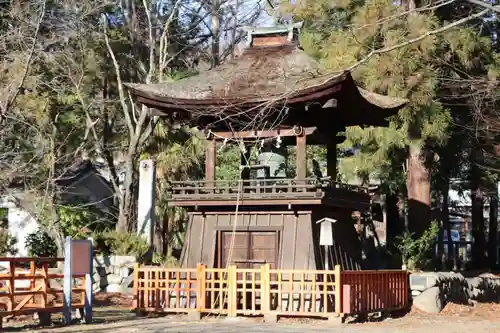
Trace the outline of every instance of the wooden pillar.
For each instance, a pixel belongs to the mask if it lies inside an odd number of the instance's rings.
[[[327,143],[327,176],[329,176],[332,181],[336,181],[337,175],[337,153],[336,149],[337,147],[335,142],[331,143]]]
[[[215,181],[216,165],[216,142],[214,139],[210,139],[207,143],[206,153],[205,170],[205,177],[206,181]]]
[[[306,178],[307,163],[306,144],[306,136],[304,135],[298,135],[296,138],[296,179],[300,179],[301,180]]]

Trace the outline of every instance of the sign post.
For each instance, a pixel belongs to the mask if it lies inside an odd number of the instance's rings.
[[[137,233],[143,237],[147,241],[149,245],[153,245],[154,231],[154,223],[155,201],[156,168],[153,160],[144,160],[140,162],[139,173],[139,182],[138,205],[138,214]]]
[[[69,237],[67,237],[65,247],[64,278],[64,319],[66,324],[71,324],[72,306],[72,292],[73,276],[77,275],[80,276],[85,275],[85,296],[83,314],[82,318],[85,323],[91,323],[92,319],[93,277],[93,247],[92,240],[73,240]]]
[[[323,218],[315,223],[320,224],[321,229],[320,230],[320,245],[324,247],[325,256],[324,259],[324,269],[329,271],[329,248],[334,245],[333,242],[333,229],[332,225],[337,221],[331,218]]]
[[[64,268],[64,284],[63,282],[64,300],[63,309],[64,321],[67,325],[71,323],[72,309],[72,266],[72,241],[71,237],[66,237],[64,255],[65,253]]]

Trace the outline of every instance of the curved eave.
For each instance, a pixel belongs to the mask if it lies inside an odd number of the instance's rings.
[[[238,109],[256,106],[262,104],[270,105],[269,103],[280,105],[285,104],[289,105],[294,104],[311,102],[319,99],[326,98],[343,88],[340,84],[347,80],[349,76],[349,72],[340,73],[342,74],[326,76],[325,82],[319,85],[310,86],[304,89],[276,96],[255,97],[243,98],[218,98],[196,99],[188,99],[163,96],[148,91],[140,87],[145,85],[125,84],[133,96],[136,96],[140,102],[146,105],[160,109],[163,108],[167,112],[170,110],[184,110],[188,111],[203,108],[226,106],[232,106]]]
[[[286,96],[273,96],[231,99],[232,98],[190,99],[177,98],[162,96],[146,90],[144,85],[126,84],[132,95],[136,97],[138,102],[157,110],[156,114],[170,115],[177,114],[188,115],[188,118],[196,118],[198,112],[208,117],[213,112],[220,112],[226,115],[237,114],[240,110],[254,108],[257,113],[259,104],[266,107],[285,105],[290,107],[307,104],[334,98],[340,100],[340,107],[336,110],[327,109],[317,110],[319,113],[328,112],[327,118],[334,117],[340,117],[338,113],[347,110],[348,114],[341,116],[341,118],[347,117],[345,125],[357,125],[361,123],[367,126],[387,126],[388,122],[387,118],[394,115],[407,104],[407,100],[382,95],[367,91],[357,86],[349,71],[340,74],[332,75],[319,85],[310,86],[304,89],[291,93]]]
[[[357,93],[367,108],[377,108],[378,112],[382,113],[386,115],[385,117],[392,116],[397,114],[399,110],[406,106],[409,101],[406,99],[391,97],[385,95],[381,95],[373,92],[371,92],[357,86]]]

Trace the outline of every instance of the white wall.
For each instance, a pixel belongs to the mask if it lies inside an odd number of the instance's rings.
[[[8,208],[8,229],[11,235],[17,238],[17,242],[16,246],[18,251],[16,256],[20,257],[24,257],[28,256],[27,250],[25,244],[26,239],[27,235],[34,232],[38,229],[38,225],[36,221],[30,214],[23,210],[19,208],[15,207]]]

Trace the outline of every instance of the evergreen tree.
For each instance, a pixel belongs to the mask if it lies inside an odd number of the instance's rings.
[[[455,4],[439,7],[435,11],[413,10],[419,4],[409,1],[399,5],[390,1],[373,0],[360,2],[348,0],[333,4],[327,1],[304,1],[296,4],[293,9],[297,19],[303,19],[307,26],[301,42],[307,51],[333,70],[353,69],[355,78],[362,87],[384,94],[408,98],[411,104],[392,119],[389,128],[347,128],[345,147],[360,147],[353,157],[342,159],[340,168],[344,178],[363,177],[382,181],[384,193],[398,195],[400,202],[407,203],[409,230],[421,234],[431,220],[431,205],[441,205],[443,228],[448,229],[448,194],[450,178],[467,176],[467,170],[474,170],[474,187],[481,198],[485,175],[476,166],[479,160],[471,161],[468,152],[489,151],[491,146],[471,138],[467,128],[471,127],[474,109],[479,104],[472,91],[488,92],[486,83],[497,77],[498,59],[492,38],[495,25],[479,18],[471,20],[470,14],[473,4]],[[482,218],[482,201],[475,194],[474,232],[478,240],[474,246],[475,260],[482,262],[479,254],[484,253],[484,222]],[[442,34],[433,35],[405,46],[407,41],[448,25],[451,20],[465,19],[467,24],[444,30]],[[491,229],[489,240],[494,241],[494,223],[490,221]],[[379,52],[393,45],[403,46],[388,52]],[[451,248],[447,260],[451,259]]]
[[[421,35],[438,27],[439,23],[436,17],[431,13],[414,13],[410,15],[401,14],[402,8],[391,1],[379,0],[370,0],[363,2],[347,1],[333,8],[328,2],[321,2],[313,5],[307,1],[301,2],[296,11],[297,15],[309,23],[302,44],[322,61],[324,65],[332,70],[340,70],[352,68],[355,79],[363,88],[392,96],[408,98],[411,103],[392,119],[389,128],[370,128],[364,129],[353,127],[347,129],[344,147],[360,146],[359,152],[352,157],[343,160],[342,170],[353,175],[370,175],[370,179],[380,179],[387,187],[403,194],[402,200],[406,197],[401,181],[407,166],[408,176],[408,190],[410,218],[410,229],[419,234],[428,227],[430,220],[430,165],[433,159],[432,149],[435,145],[444,143],[449,135],[447,129],[450,123],[450,115],[436,97],[440,72],[433,64],[442,40],[437,36],[432,36],[389,52],[381,53],[367,58],[371,51],[392,46]],[[326,18],[329,24],[313,24]],[[330,24],[331,27],[327,34],[323,29]]]

